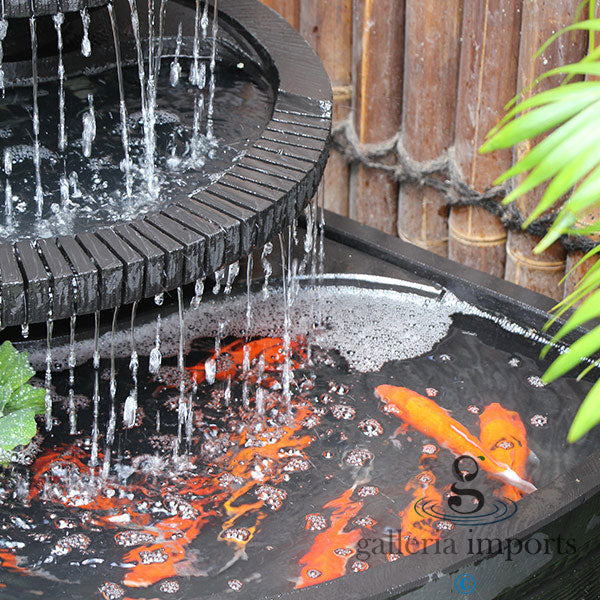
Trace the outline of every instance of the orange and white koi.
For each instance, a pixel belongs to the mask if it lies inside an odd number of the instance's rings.
[[[480,465],[489,475],[517,488],[525,493],[531,493],[537,489],[534,485],[520,476],[506,464],[496,459],[488,450],[484,449],[478,439],[474,436],[460,423],[454,419],[442,408],[432,400],[406,388],[388,385],[380,385],[375,390],[375,395],[384,403],[386,411],[396,416],[415,429],[437,441],[439,445],[453,452],[456,456],[467,455],[480,460]]]
[[[528,448],[525,428],[517,412],[509,411],[497,403],[492,403],[486,407],[479,417],[480,425],[480,440],[483,447],[497,460],[510,466],[520,477],[525,478],[527,474],[527,463],[530,453]],[[522,497],[521,492],[512,485],[504,485],[501,492],[503,496],[516,501]]]

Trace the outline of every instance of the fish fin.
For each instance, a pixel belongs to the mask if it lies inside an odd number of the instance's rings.
[[[535,466],[539,466],[540,462],[539,458],[533,450],[529,449],[528,461]]]

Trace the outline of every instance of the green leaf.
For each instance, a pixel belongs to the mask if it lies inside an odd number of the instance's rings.
[[[0,346],[0,462],[10,460],[13,451],[16,446],[27,444],[35,434],[37,429],[35,415],[44,412],[45,406],[45,390],[35,388],[26,382],[35,374],[29,363],[27,354],[18,352],[8,340]]]
[[[545,212],[581,179],[600,163],[600,153],[595,145],[584,152],[579,158],[568,163],[554,178],[549,184],[542,198],[526,220],[523,226],[524,228],[528,227],[531,223]]]
[[[559,283],[563,284],[567,277],[573,273],[577,269],[581,266],[588,260],[595,255],[600,252],[600,244],[586,253],[564,276]]]
[[[12,392],[20,387],[34,376],[35,372],[30,365],[26,354],[20,353],[13,347],[10,341],[5,341],[0,347],[0,386],[7,386]]]
[[[550,37],[539,49],[534,56],[534,58],[538,58],[556,39],[565,33],[576,30],[596,31],[600,31],[600,19],[591,19],[575,23],[562,29]]]
[[[566,212],[558,216],[548,230],[546,234],[534,249],[534,254],[540,254],[548,248],[562,236],[566,234],[575,223],[578,218],[570,212]],[[531,222],[523,225],[525,229]]]
[[[35,418],[35,411],[31,409],[21,409],[0,418],[0,449],[6,452],[11,452],[16,446],[28,444],[31,439],[35,436],[37,429]]]
[[[591,92],[573,94],[572,97],[565,98],[560,102],[554,102],[528,112],[509,123],[482,145],[479,151],[485,153],[509,147],[528,139],[532,138],[551,129],[564,122],[600,98],[599,89],[595,89]],[[526,110],[521,104],[514,109]]]
[[[552,339],[553,344],[557,342],[577,328],[587,322],[600,316],[600,291],[596,291],[581,304],[573,314],[555,335]]]
[[[581,381],[585,376],[585,375],[593,369],[599,367],[600,363],[596,362],[594,362],[590,364],[584,369],[579,373],[576,379],[577,381]]]
[[[600,109],[600,103],[594,103],[583,110],[546,137],[532,149],[515,165],[509,169],[494,182],[497,185],[510,178],[533,168],[553,150],[565,141],[570,139],[584,129],[589,132],[590,119],[597,116]]]
[[[589,392],[580,407],[571,426],[566,440],[571,443],[577,441],[600,422],[600,381],[599,379]]]
[[[600,127],[600,103],[595,103],[590,108],[595,107],[596,113],[593,119],[587,121],[587,125],[574,131],[545,155],[521,184],[516,187],[503,201],[509,203],[551,178],[564,167],[578,161],[588,150],[598,144],[597,139],[589,133],[596,127]]]
[[[5,410],[10,412],[26,408],[34,410],[36,414],[40,414],[44,412],[45,408],[45,390],[40,388],[35,388],[27,383],[20,389],[15,391],[6,405]]]
[[[563,354],[558,357],[547,370],[541,378],[547,383],[550,383],[566,373],[579,364],[583,358],[588,357],[600,349],[600,326],[598,326],[573,343],[569,349]]]
[[[564,205],[564,210],[568,210],[574,213],[578,214],[587,210],[597,202],[600,198],[600,168],[596,168],[580,185],[567,200]]]
[[[600,63],[581,60],[577,63],[570,64],[557,67],[548,71],[538,78],[538,82],[542,80],[553,76],[559,74],[585,75],[596,76],[600,75]]]
[[[596,81],[581,81],[540,92],[524,100],[510,110],[486,135],[486,139],[490,138],[507,122],[518,114],[530,109],[547,104],[560,101],[568,97],[573,97],[594,92],[599,92],[600,82]]]

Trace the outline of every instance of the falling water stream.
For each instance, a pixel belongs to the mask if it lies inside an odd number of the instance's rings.
[[[4,216],[0,218],[0,240],[35,238],[77,233],[101,224],[116,223],[167,206],[173,199],[214,182],[251,143],[268,120],[274,91],[258,66],[246,60],[242,69],[233,49],[220,43],[216,8],[209,13],[208,2],[198,1],[194,39],[184,37],[180,24],[176,39],[169,41],[169,52],[165,53],[164,25],[168,6],[167,0],[149,2],[148,32],[141,32],[137,1],[129,0],[132,38],[122,41],[112,2],[106,8],[112,31],[115,65],[106,70],[90,68],[80,76],[66,73],[65,39],[65,14],[59,13],[52,18],[57,38],[56,81],[38,77],[38,18],[30,17],[32,87],[29,95],[26,88],[2,86],[3,133],[0,137],[0,151],[4,156],[5,193]],[[85,9],[80,13],[83,30],[81,49],[83,64],[94,59],[92,15]],[[6,21],[0,21],[0,45],[6,32]],[[30,130],[26,132],[24,115],[29,118]],[[31,147],[22,143],[31,137]],[[119,139],[121,152],[114,146]]]

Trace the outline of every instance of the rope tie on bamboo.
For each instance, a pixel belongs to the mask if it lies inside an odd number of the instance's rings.
[[[479,206],[500,218],[504,227],[513,230],[520,230],[526,218],[513,203],[505,207],[500,201],[513,188],[507,183],[489,188],[483,192],[477,191],[464,182],[457,165],[453,146],[436,158],[426,161],[417,161],[412,158],[403,145],[401,130],[384,142],[373,144],[360,144],[353,122],[347,119],[332,129],[332,146],[351,164],[361,164],[368,168],[386,172],[399,183],[409,182],[433,188],[441,192],[450,206]],[[564,237],[560,240],[567,251],[588,251],[598,245],[592,239],[582,236]],[[526,231],[535,236],[544,237],[557,213],[550,212],[537,219],[527,227]],[[395,164],[390,164],[390,158],[395,158]]]

